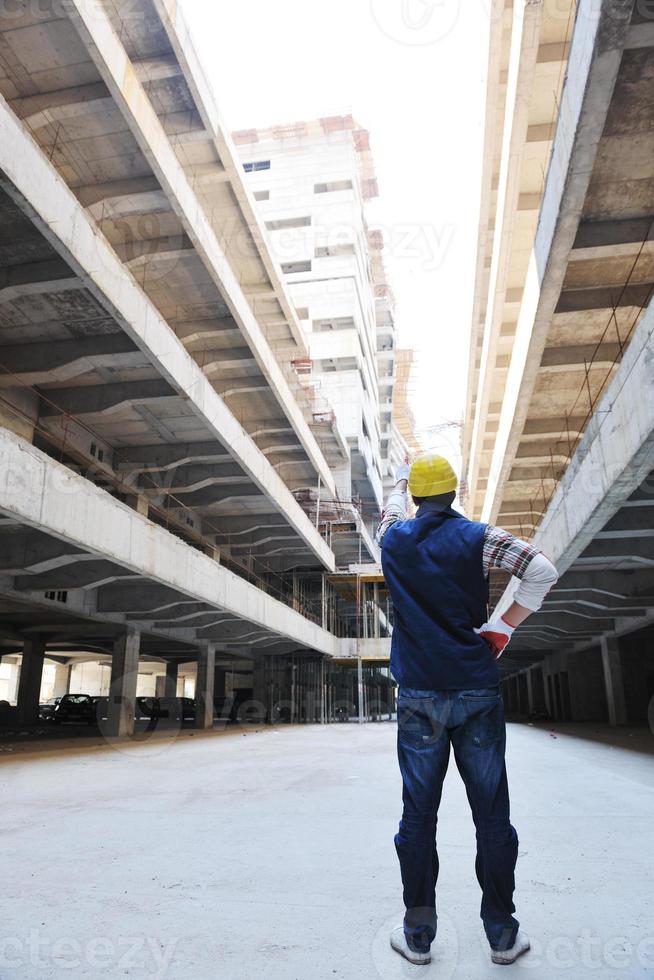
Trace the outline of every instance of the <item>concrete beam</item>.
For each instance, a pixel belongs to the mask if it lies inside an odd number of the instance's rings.
[[[251,487],[245,480],[242,469],[228,456],[228,462],[217,465],[210,464],[185,466],[177,468],[171,475],[173,479],[165,481],[165,488],[167,493],[190,493],[207,487],[223,485],[228,486],[237,485]],[[144,481],[143,493],[150,495],[160,494],[160,487],[151,487],[151,482]]]
[[[593,593],[613,599],[637,600],[641,597],[654,596],[654,574],[629,571],[625,572],[604,572],[600,575],[589,571],[578,570],[573,567],[560,580],[551,596],[570,593]],[[654,605],[654,600],[650,603],[645,603]]]
[[[148,473],[175,470],[181,467],[199,464],[217,465],[226,462],[233,462],[233,457],[216,441],[184,444],[126,447],[120,450],[120,459],[116,466],[117,471],[131,473]]]
[[[654,47],[654,23],[638,23],[630,26],[625,42],[625,49],[633,49]],[[646,3],[643,10],[647,11]]]
[[[195,248],[186,235],[172,235],[153,239],[131,240],[123,244],[114,245],[115,252],[127,266],[133,271],[148,265],[158,260],[168,262],[194,260],[199,261]]]
[[[89,206],[88,210],[97,222],[101,223],[105,221],[129,217],[171,213],[172,209],[169,200],[162,189],[153,189],[130,194],[122,193],[115,196],[105,196],[99,203]]]
[[[574,251],[599,248],[605,248],[609,249],[619,245],[627,244],[639,247],[645,242],[654,240],[654,213],[650,216],[606,221],[582,221],[579,225],[573,247]],[[573,252],[572,259],[576,257]]]
[[[581,367],[592,364],[593,368],[606,365],[611,365],[618,360],[621,354],[621,346],[617,343],[605,342],[607,343],[558,347],[549,347],[544,350],[541,361],[541,367],[547,369],[572,369],[577,370]]]
[[[334,656],[338,643],[337,639],[287,606],[231,572],[164,529],[153,524],[88,481],[7,430],[0,429],[0,510],[14,520],[58,537],[140,578],[143,585],[156,583],[176,593],[176,601],[199,601],[259,626],[298,645]],[[137,601],[136,589],[131,587],[132,602]]]
[[[83,561],[64,565],[58,565],[38,574],[20,575],[15,578],[14,586],[17,591],[39,592],[81,590],[91,591],[119,580],[135,580],[139,576],[105,560],[92,560],[92,556],[87,556]]]
[[[161,186],[153,175],[102,182],[86,186],[74,187],[73,192],[83,207],[90,208],[109,200],[119,200],[124,197],[129,198],[138,195],[161,191]]]
[[[648,507],[624,507],[612,518],[608,522],[598,534],[595,539],[624,538],[644,538],[654,536],[654,500],[651,500]]]
[[[180,396],[165,380],[154,380],[97,385],[81,385],[77,387],[47,388],[47,401],[41,401],[40,416],[49,417],[62,413],[78,416],[101,414],[109,414],[118,410],[124,405],[135,405],[163,399],[176,399]]]
[[[175,154],[168,137],[109,18],[100,6],[90,10],[85,0],[69,0],[67,12],[127,122],[143,153],[148,160],[212,278],[250,346],[258,364],[326,487],[335,492],[332,474],[304,417],[233,271],[211,223]]]
[[[35,574],[43,573],[68,564],[86,560],[92,557],[80,549],[37,532],[19,530],[13,533],[0,535],[0,568],[3,575],[14,575],[28,571]]]
[[[470,450],[469,481],[471,486],[476,486],[478,480],[489,405],[496,373],[493,367],[497,361],[509,279],[510,258],[514,245],[515,215],[520,206],[520,184],[527,145],[530,105],[536,72],[539,49],[538,42],[543,11],[542,4],[519,4],[514,8],[504,116],[496,214],[495,246],[491,258],[487,295],[494,298],[487,308],[478,379],[477,396]]]
[[[599,145],[618,74],[632,10],[633,3],[612,4],[581,0],[578,6],[556,134],[544,194],[539,224],[524,291],[496,440],[491,463],[481,520],[494,522],[499,512],[503,493],[529,411],[551,322],[560,298],[568,263],[574,244]]]
[[[56,258],[0,268],[0,301],[4,303],[12,301],[20,297],[46,293],[80,289],[82,285],[63,258]]]
[[[0,185],[16,202],[69,265],[100,304],[112,315],[160,373],[206,425],[208,429],[236,458],[253,481],[287,519],[326,568],[334,570],[334,556],[300,507],[288,488],[234,416],[145,294],[125,271],[117,256],[92,223],[82,207],[35,143],[30,139],[5,101],[0,98]]]
[[[531,439],[540,439],[545,436],[557,438],[566,438],[569,433],[573,438],[582,434],[587,420],[585,416],[554,416],[543,418],[531,418],[527,420],[522,436],[522,442]],[[510,501],[504,501],[503,506],[510,506]]]
[[[565,290],[561,293],[555,309],[556,314],[596,310],[607,310],[607,315],[615,308],[643,307],[647,305],[654,289],[654,283],[637,283],[624,286],[599,286],[595,288],[587,288],[575,290]]]
[[[95,113],[102,113],[114,108],[110,93],[104,82],[100,81],[19,98],[10,101],[11,108],[22,121],[32,129],[37,129],[61,121]]]
[[[33,343],[0,347],[0,365],[12,376],[4,378],[0,376],[0,386],[14,383],[17,377],[25,385],[37,385],[57,382],[61,383],[100,368],[136,367],[147,363],[143,354],[126,334],[121,331],[114,334],[93,336],[68,341]]]
[[[575,567],[581,567],[585,565],[597,567],[621,565],[627,567],[632,566],[645,566],[654,567],[654,549],[650,535],[645,534],[636,536],[621,535],[615,538],[598,533],[575,561]]]
[[[144,58],[133,62],[135,71],[140,82],[145,85],[160,81],[181,77],[182,73],[181,67],[173,54],[169,54],[151,58]]]

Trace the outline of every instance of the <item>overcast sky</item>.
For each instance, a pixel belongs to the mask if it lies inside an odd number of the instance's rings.
[[[387,244],[386,264],[396,297],[400,343],[417,350],[413,405],[421,429],[462,418],[464,404],[480,191],[487,50],[489,22],[489,0],[301,0],[182,0],[200,55],[214,83],[222,114],[232,130],[352,112],[359,124],[370,131],[380,190],[369,223],[384,227]],[[426,435],[426,446],[457,454],[459,431],[452,428],[435,437]]]

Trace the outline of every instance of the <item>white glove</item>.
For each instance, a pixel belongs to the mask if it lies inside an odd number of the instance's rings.
[[[480,629],[475,630],[486,642],[490,648],[495,660],[500,658],[515,631],[515,627],[511,626],[503,617],[499,617],[499,619],[486,623]]]
[[[411,468],[409,462],[403,462],[399,467],[396,473],[395,480],[396,485],[400,481],[404,480],[408,481],[410,474]]]

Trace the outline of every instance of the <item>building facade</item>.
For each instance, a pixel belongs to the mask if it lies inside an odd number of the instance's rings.
[[[234,135],[244,167],[305,334],[312,372],[320,391],[331,404],[350,449],[350,461],[335,473],[340,499],[356,501],[370,524],[381,509],[385,463],[388,458],[394,375],[395,335],[391,293],[386,284],[382,259],[383,239],[367,227],[366,203],[378,194],[368,134],[349,116],[337,116],[260,130],[244,130]]]

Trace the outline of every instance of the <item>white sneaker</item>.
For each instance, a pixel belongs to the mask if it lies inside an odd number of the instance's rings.
[[[508,965],[514,963],[518,957],[526,952],[530,949],[530,942],[528,936],[522,930],[518,930],[514,944],[511,948],[503,951],[491,949],[491,958],[493,963],[503,965]]]
[[[431,954],[418,952],[411,949],[407,942],[403,926],[399,926],[391,931],[390,941],[392,948],[411,963],[418,965],[428,965],[431,961]]]

